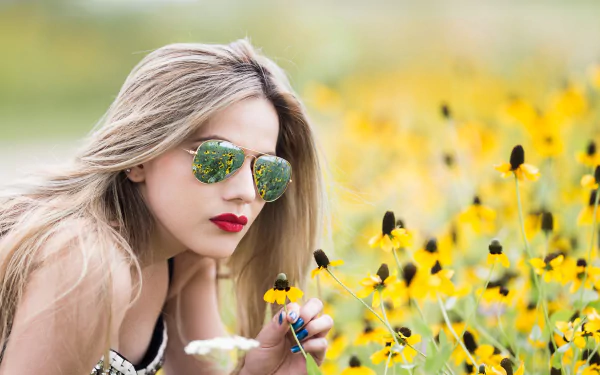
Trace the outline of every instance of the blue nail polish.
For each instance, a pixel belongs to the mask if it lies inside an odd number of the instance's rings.
[[[296,322],[292,324],[294,331],[296,331],[301,327],[303,326],[304,322],[304,321],[300,316]]]
[[[302,340],[307,337],[308,333],[307,329],[304,329],[298,333],[297,336],[298,340]]]
[[[292,353],[296,353],[300,352],[300,349],[298,345],[296,345],[292,347],[291,350]]]
[[[279,324],[281,325],[283,321],[283,312],[280,312],[279,317]]]
[[[289,313],[289,315],[292,319],[292,321],[296,321],[297,315],[298,314],[294,311],[293,311]]]

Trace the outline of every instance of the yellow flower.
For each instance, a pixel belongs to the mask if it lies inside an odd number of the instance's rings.
[[[331,342],[327,351],[326,350],[325,358],[329,360],[336,360],[343,352],[347,346],[348,342],[346,335],[343,334],[338,331],[336,331],[332,337]]]
[[[419,299],[428,297],[433,300],[437,298],[437,293],[441,293],[451,297],[455,292],[455,288],[450,279],[454,274],[453,270],[442,269],[442,268],[438,260],[431,269],[430,272],[418,270],[416,278],[411,284],[411,292],[414,297]]]
[[[441,247],[436,238],[432,237],[433,238],[428,239],[423,248],[416,251],[413,256],[415,260],[421,267],[430,268],[438,261],[443,265],[447,265],[451,263],[450,252],[448,248],[442,246]]]
[[[373,292],[372,307],[375,308],[379,307],[381,298],[391,298],[395,306],[398,306],[401,302],[405,294],[405,289],[401,283],[397,281],[395,273],[390,276],[387,264],[383,263],[380,267],[375,275],[368,274],[370,275],[366,278],[362,279],[360,283],[364,288],[355,294],[360,298],[366,298]]]
[[[303,296],[303,292],[298,288],[290,286],[286,276],[284,273],[280,273],[277,278],[274,284],[274,287],[268,290],[264,295],[264,300],[269,303],[276,303],[282,305],[286,304],[286,298],[288,298],[291,302],[295,302]]]
[[[587,174],[582,177],[581,181],[581,185],[583,188],[592,189],[594,190],[598,189],[599,184],[598,183],[600,179],[600,165],[597,165],[594,170],[594,174]]]
[[[387,211],[384,215],[382,223],[382,231],[368,241],[371,248],[378,247],[389,253],[395,248],[407,247],[412,244],[412,234],[402,227],[397,227],[397,225],[393,211]]]
[[[392,366],[393,362],[397,362],[397,363],[406,361],[408,363],[412,362],[418,351],[412,348],[421,341],[421,335],[412,333],[410,329],[406,327],[401,327],[394,330],[398,336],[398,341],[401,346],[398,348],[391,334],[385,335],[384,338],[384,348],[379,351],[374,353],[370,358],[375,365],[383,361],[386,361],[391,352],[392,357],[388,367]]]
[[[581,374],[582,375],[596,375],[600,374],[600,365],[596,364],[591,364],[590,366],[585,368]]]
[[[362,366],[360,361],[356,356],[352,356],[350,359],[349,363],[349,367],[342,371],[341,375],[374,375],[377,373],[368,367]]]
[[[319,249],[314,251],[313,255],[315,260],[317,264],[317,268],[313,269],[311,272],[311,278],[314,278],[318,273],[324,269],[326,269],[330,266],[338,266],[344,264],[343,260],[337,260],[330,262],[327,256],[323,250]]]
[[[588,205],[583,208],[580,212],[577,219],[577,225],[590,225],[593,223],[594,209],[597,194],[597,190],[592,190],[588,201]],[[600,217],[600,209],[598,209],[596,213],[596,220],[599,221]]]
[[[482,298],[487,302],[495,302],[504,303],[510,306],[510,302],[515,294],[515,293],[504,286],[492,286],[488,285],[488,287],[484,292],[481,287],[477,292],[477,296],[483,293]]]
[[[510,267],[510,262],[508,258],[502,251],[502,246],[497,239],[493,239],[488,247],[489,251],[487,258],[487,264],[492,265],[498,260],[503,267],[508,268]]]
[[[591,140],[588,144],[585,151],[581,151],[576,153],[576,158],[578,162],[589,167],[594,167],[600,164],[600,155],[597,151],[597,147],[595,141]]]
[[[480,198],[476,195],[471,206],[459,214],[458,220],[463,223],[470,224],[474,231],[478,233],[483,232],[489,233],[494,231],[494,221],[496,217],[496,212],[492,208],[482,205]]]
[[[533,266],[535,273],[542,276],[544,281],[547,282],[554,281],[561,282],[564,284],[568,281],[563,277],[563,273],[562,264],[564,259],[564,255],[557,253],[551,253],[542,260],[541,258],[533,258],[529,260],[530,264]]]
[[[524,362],[521,363],[516,371],[513,370],[513,363],[509,358],[505,358],[500,361],[500,367],[492,366],[492,374],[511,375],[524,375]]]
[[[533,146],[539,155],[547,158],[559,156],[563,153],[564,145],[562,139],[560,135],[557,131],[545,129],[543,130],[534,132],[532,140],[533,142]]]
[[[516,176],[518,180],[522,181],[526,178],[534,181],[538,179],[540,175],[538,168],[532,165],[524,163],[524,151],[522,145],[517,145],[512,150],[509,163],[504,163],[495,165],[495,169],[502,173],[502,177],[508,177],[511,173]]]
[[[357,337],[354,342],[354,345],[366,345],[372,342],[378,342],[383,335],[388,331],[381,327],[373,328],[367,320],[366,324],[364,329]]]
[[[588,265],[587,262],[584,258],[580,258],[576,261],[572,260],[565,261],[565,276],[567,280],[572,282],[569,292],[573,294],[580,289],[585,278],[585,288],[590,289],[594,287],[599,290],[600,284],[600,268]]]

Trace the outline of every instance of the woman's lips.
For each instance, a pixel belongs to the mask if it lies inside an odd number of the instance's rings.
[[[238,217],[238,216],[232,213],[225,213],[227,214],[222,214],[214,217],[210,219],[211,221],[221,229],[228,232],[240,232],[247,223],[247,218],[243,215]]]
[[[244,226],[242,224],[225,221],[213,220],[211,219],[212,222],[221,229],[228,232],[238,232],[242,230]]]

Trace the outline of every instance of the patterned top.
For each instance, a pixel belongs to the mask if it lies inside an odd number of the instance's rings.
[[[108,372],[103,372],[104,355],[89,374],[91,375],[159,375],[163,372],[161,370],[164,363],[165,355],[165,351],[168,339],[167,332],[167,327],[161,314],[157,320],[153,333],[149,347],[144,357],[140,363],[135,365],[118,352],[112,349],[109,351],[110,361],[110,366]],[[173,258],[168,258],[169,280],[169,284],[171,283],[173,270]]]

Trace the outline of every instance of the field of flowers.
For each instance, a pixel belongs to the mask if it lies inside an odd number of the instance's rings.
[[[320,143],[327,160],[333,223],[330,245],[315,254],[317,268],[307,293],[320,296],[326,303],[325,312],[335,318],[324,374],[600,374],[600,303],[597,292],[600,284],[597,183],[600,179],[600,137],[600,65],[572,73],[558,81],[541,70],[521,78],[517,70],[501,76],[474,63],[434,74],[421,68],[376,74],[356,75],[330,85],[311,83],[302,93],[320,126]]]

